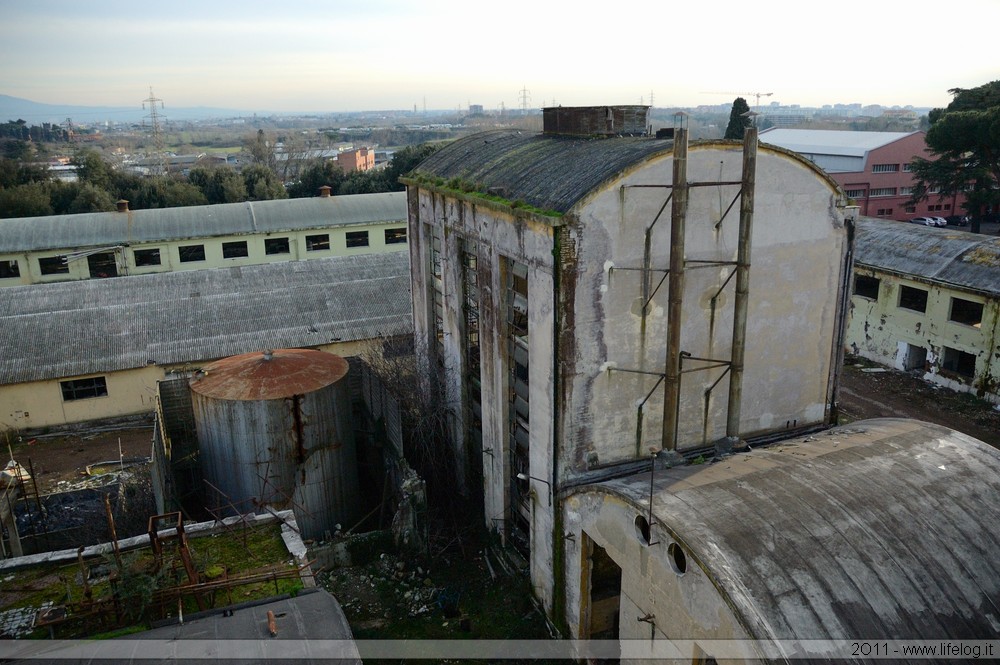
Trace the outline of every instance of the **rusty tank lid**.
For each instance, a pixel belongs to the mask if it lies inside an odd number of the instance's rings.
[[[243,354],[223,359],[205,366],[190,382],[191,389],[204,396],[218,399],[246,401],[280,399],[308,393],[335,383],[347,374],[349,366],[344,358],[327,352],[305,349],[280,349]]]

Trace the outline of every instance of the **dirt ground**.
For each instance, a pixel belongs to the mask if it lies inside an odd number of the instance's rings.
[[[87,479],[87,466],[103,462],[140,460],[151,458],[152,426],[106,431],[84,431],[63,436],[21,436],[4,442],[10,448],[3,453],[7,460],[11,457],[26,468],[32,471],[40,494],[46,494],[60,489],[59,484],[73,483]]]
[[[909,373],[880,367],[856,358],[847,358],[842,376],[839,403],[842,423],[877,417],[908,417],[949,427],[979,439],[1000,449],[1000,411],[990,404],[967,393],[960,393],[933,385]]]

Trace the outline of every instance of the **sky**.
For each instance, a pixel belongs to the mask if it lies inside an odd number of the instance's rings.
[[[653,104],[660,107],[731,103],[736,96],[766,104],[817,106],[844,102],[890,106],[943,107],[952,99],[948,89],[975,87],[1000,78],[1000,53],[993,33],[1000,22],[1000,0],[954,0],[935,4],[853,0],[824,3],[763,0],[753,2],[652,0],[580,2],[545,0],[314,0],[213,0],[154,2],[111,0],[0,0],[0,93],[49,104],[139,107],[152,93],[168,108],[201,106],[259,112],[326,112],[371,110],[462,109],[478,103],[488,110],[555,105]]]

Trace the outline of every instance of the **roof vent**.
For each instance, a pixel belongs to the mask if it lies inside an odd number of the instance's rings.
[[[327,198],[331,196],[332,189],[329,185],[324,185],[319,188],[319,196],[322,198]]]
[[[582,136],[648,136],[647,121],[649,106],[643,105],[624,106],[562,107],[548,107],[543,109],[543,134]]]
[[[117,212],[129,212],[129,201],[124,199],[117,200]]]
[[[266,350],[264,351],[263,352],[263,356],[264,360],[268,361],[272,360],[273,356],[273,351],[271,350]]]

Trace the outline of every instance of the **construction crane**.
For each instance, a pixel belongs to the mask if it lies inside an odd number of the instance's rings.
[[[738,96],[755,96],[755,110],[759,110],[761,97],[768,97],[773,95],[775,93],[771,92],[762,93],[764,92],[704,92],[701,94],[739,95]]]

